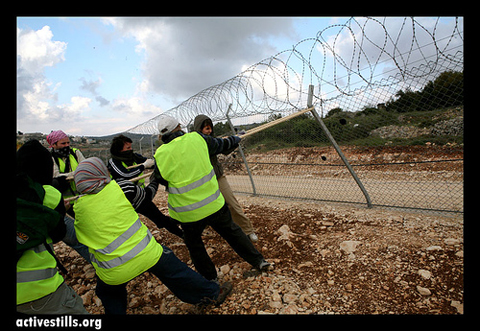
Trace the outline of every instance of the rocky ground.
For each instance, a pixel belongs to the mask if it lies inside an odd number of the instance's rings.
[[[250,273],[251,267],[234,253],[225,241],[209,228],[204,231],[204,240],[209,253],[219,270],[220,281],[231,281],[234,287],[232,293],[221,306],[211,306],[201,310],[179,300],[153,275],[146,273],[128,283],[129,303],[128,314],[463,314],[464,302],[463,215],[448,217],[340,205],[264,199],[256,197],[238,196],[239,200],[253,223],[259,238],[256,246],[274,266],[273,270],[259,274]],[[66,281],[82,296],[87,310],[93,314],[104,314],[101,302],[95,294],[95,270],[74,251],[62,243],[54,245],[58,256],[69,272]],[[192,267],[187,249],[181,240],[163,229],[158,229],[148,219],[140,216],[159,242],[173,249],[177,256]],[[158,192],[154,202],[167,214],[165,192]]]

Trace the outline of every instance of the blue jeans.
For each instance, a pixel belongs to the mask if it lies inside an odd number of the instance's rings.
[[[163,246],[163,252],[158,262],[151,268],[147,271],[153,274],[182,301],[191,304],[208,303],[217,299],[220,292],[220,287],[216,282],[208,280],[190,268],[176,257],[172,250],[167,247]],[[100,298],[105,309],[105,314],[126,314],[127,306],[127,296],[126,283],[118,285],[109,285],[105,283],[97,277],[96,295]]]
[[[89,263],[91,263],[89,254],[88,247],[80,243],[77,238],[74,226],[75,221],[72,217],[67,214],[64,218],[64,222],[66,226],[66,234],[62,241],[66,244],[74,249]]]

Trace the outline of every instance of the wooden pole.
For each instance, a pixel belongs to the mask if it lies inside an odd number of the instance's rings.
[[[148,177],[153,173],[151,172],[131,179],[128,181],[134,182]]]
[[[148,177],[151,176],[152,172],[146,174],[130,179],[129,180],[129,181],[134,182]],[[75,200],[79,198],[80,197],[84,196],[86,194],[81,194],[81,195],[70,197],[63,200],[66,202],[67,202]]]
[[[140,164],[138,164],[126,167],[126,169],[130,169],[135,168],[142,165],[142,163]]]
[[[254,134],[274,126],[278,124],[289,120],[293,118],[303,114],[311,111],[314,110],[314,107],[309,107],[311,108],[304,109],[297,112],[273,121],[264,124],[247,131],[245,134],[240,136],[242,139],[246,137]]]

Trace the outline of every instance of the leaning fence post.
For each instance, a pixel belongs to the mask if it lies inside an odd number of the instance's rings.
[[[238,149],[244,163],[251,182],[254,197],[256,194],[256,188],[254,182],[253,177],[250,170],[245,156],[242,148],[239,144]],[[229,105],[228,109],[226,113],[227,121],[234,135],[236,134],[233,124],[230,119],[229,114],[232,104],[229,104]]]
[[[335,149],[337,153],[340,157],[346,166],[350,173],[365,196],[368,208],[371,208],[372,206],[371,200],[368,193],[363,184],[356,174],[333,137],[321,118],[316,111],[314,107],[311,111],[314,117],[320,125],[322,129],[325,133]],[[309,92],[307,104],[308,109],[313,107],[312,103],[313,95],[313,85],[309,85]]]

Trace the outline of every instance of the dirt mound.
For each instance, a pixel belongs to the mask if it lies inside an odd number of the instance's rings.
[[[453,160],[462,160],[464,156],[462,146],[438,146],[431,144],[419,146],[377,146],[373,147],[361,146],[341,146],[342,151],[351,165],[362,165],[362,169],[368,169],[368,171],[394,171],[398,173],[435,172],[448,172],[463,173],[463,162],[449,162]],[[334,173],[343,168],[343,162],[333,147],[294,147],[263,152],[248,151],[246,158],[253,175],[281,175],[286,173],[294,175],[309,174],[313,176],[328,176],[330,172]],[[246,173],[242,159],[234,154],[227,156],[219,156],[227,175],[234,175]]]
[[[239,196],[246,213],[251,219],[259,237],[257,248],[275,265],[273,270],[259,275],[249,275],[251,267],[234,253],[225,241],[208,227],[204,233],[204,240],[212,259],[219,269],[220,281],[232,281],[234,291],[220,307],[212,306],[200,311],[191,305],[182,303],[153,275],[146,273],[132,280],[128,285],[129,301],[128,314],[389,314],[463,314],[463,227],[461,218],[445,218],[372,209],[304,203]],[[60,242],[55,248],[60,259],[69,271],[66,281],[82,296],[87,310],[95,315],[104,312],[101,302],[95,295],[95,280],[93,267],[85,262],[74,250]],[[157,229],[153,223],[141,216],[159,242],[173,249],[177,256],[192,267],[188,252],[183,242],[163,229]],[[154,200],[162,211],[166,213],[166,195],[160,191]]]
[[[459,146],[439,146],[431,145],[403,146],[377,146],[373,147],[361,146],[341,146],[342,151],[347,158],[352,164],[405,162],[426,161],[438,161],[452,159],[463,159],[463,148]],[[247,154],[247,161],[252,162],[267,162],[304,163],[327,164],[342,162],[333,147],[294,147],[259,153],[251,151]]]

